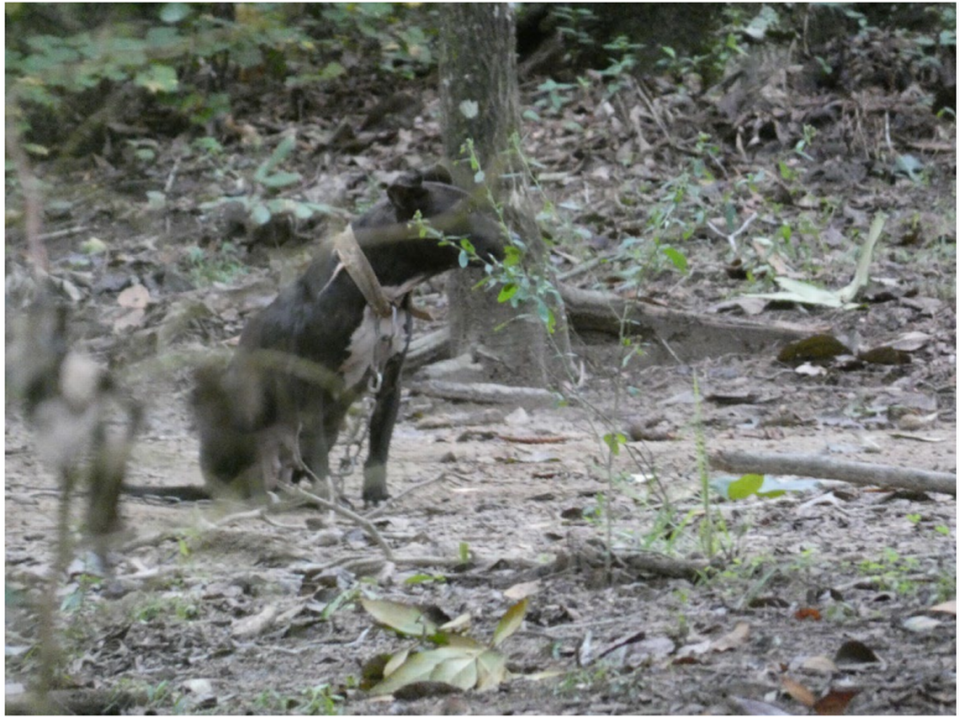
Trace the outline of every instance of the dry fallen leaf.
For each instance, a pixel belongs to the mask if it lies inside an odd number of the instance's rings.
[[[233,637],[239,639],[244,639],[254,637],[260,634],[269,628],[274,622],[279,611],[277,605],[268,605],[259,613],[236,621],[233,626],[232,631]]]
[[[145,316],[145,310],[142,308],[133,308],[116,318],[113,325],[114,331],[118,332],[128,328],[139,326],[142,322]]]
[[[748,623],[741,622],[736,625],[732,631],[712,642],[711,645],[712,650],[716,652],[723,652],[735,649],[746,643],[749,637],[750,631]]]
[[[938,627],[942,624],[936,619],[921,615],[909,618],[903,621],[902,626],[907,630],[917,633],[923,633],[930,632]]]
[[[816,702],[813,708],[814,712],[819,715],[840,715],[845,714],[846,708],[851,699],[857,695],[860,690],[853,688],[848,689],[836,688],[832,688],[828,694]]]
[[[808,658],[800,665],[800,669],[812,672],[825,673],[831,673],[839,671],[833,660],[824,655],[817,655]]]
[[[516,584],[504,591],[504,596],[513,601],[518,601],[537,593],[540,589],[540,581],[536,581],[524,582]]]
[[[125,289],[117,296],[117,302],[122,308],[143,309],[150,303],[151,299],[149,292],[143,285],[136,284]]]
[[[782,682],[783,688],[798,702],[806,707],[811,708],[816,702],[815,695],[807,688],[798,682],[786,676],[782,676]]]
[[[942,612],[956,616],[956,600],[950,600],[936,605],[928,609],[934,612]]]
[[[853,640],[849,640],[842,645],[837,652],[835,659],[836,664],[846,667],[857,665],[876,663],[881,662],[876,655],[868,646],[861,642]]]

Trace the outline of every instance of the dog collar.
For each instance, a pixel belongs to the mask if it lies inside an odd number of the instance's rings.
[[[347,226],[345,230],[333,238],[333,247],[341,263],[375,313],[383,319],[392,316],[394,305],[386,295],[370,263],[358,243],[351,226]],[[434,318],[430,312],[416,306],[410,301],[407,309],[411,315],[421,320],[432,321]]]

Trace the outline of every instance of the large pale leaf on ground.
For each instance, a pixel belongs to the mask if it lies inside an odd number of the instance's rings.
[[[880,213],[874,220],[870,228],[870,232],[862,249],[857,265],[856,273],[852,282],[836,294],[843,302],[852,302],[858,293],[868,282],[869,267],[871,263],[873,252],[884,227],[886,216]]]
[[[859,305],[853,302],[860,289],[868,283],[868,272],[874,250],[882,231],[886,217],[880,213],[873,222],[859,258],[854,278],[847,286],[837,291],[823,289],[801,281],[781,276],[776,278],[776,282],[784,291],[776,293],[750,294],[746,296],[777,301],[787,301],[810,305],[818,305],[830,308],[855,308]]]
[[[470,647],[446,646],[434,650],[415,653],[409,656],[403,664],[379,684],[370,691],[371,695],[380,695],[389,694],[409,684],[422,681],[443,682],[467,691],[477,686],[480,673],[479,661],[483,662],[482,673],[484,685],[490,684],[492,679],[491,675],[495,674],[496,660],[485,653],[495,652],[483,647]]]
[[[436,633],[437,625],[421,611],[415,607],[396,602],[384,600],[370,600],[363,598],[361,603],[365,610],[378,622],[403,634],[417,637],[430,636]]]
[[[529,599],[525,598],[509,608],[495,629],[492,641],[494,647],[500,644],[520,627],[527,611]]]
[[[478,656],[476,661],[477,667],[477,679],[476,690],[483,691],[495,688],[506,679],[507,675],[506,662],[506,656],[494,650],[487,650]]]

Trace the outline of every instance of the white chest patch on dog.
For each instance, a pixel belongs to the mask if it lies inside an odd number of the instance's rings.
[[[403,351],[408,338],[405,329],[408,314],[404,309],[396,308],[392,316],[385,318],[378,316],[368,304],[364,308],[362,322],[353,333],[349,344],[347,357],[339,369],[347,387],[352,388],[361,382],[369,369],[381,371],[389,359]],[[383,293],[392,302],[397,302],[398,298],[409,292],[421,279],[417,277],[398,287],[383,287]]]

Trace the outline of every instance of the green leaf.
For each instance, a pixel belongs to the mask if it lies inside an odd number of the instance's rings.
[[[729,485],[728,492],[728,498],[732,500],[740,500],[752,495],[756,494],[763,485],[764,477],[758,474],[746,474],[739,478]]]
[[[295,147],[296,142],[296,138],[294,134],[289,134],[280,142],[270,157],[261,164],[257,169],[254,176],[256,180],[261,182],[270,174],[271,174],[280,163],[287,158]]]
[[[479,110],[479,106],[477,102],[473,100],[464,100],[459,105],[459,112],[467,119],[472,119],[478,116]]]
[[[334,79],[343,75],[347,72],[345,69],[339,62],[331,61],[325,65],[319,76],[325,80]]]
[[[476,685],[478,675],[475,650],[464,650],[460,648],[443,647],[436,650],[443,650],[451,653],[432,670],[429,676],[430,680],[447,683],[463,690],[469,690]]]
[[[507,678],[506,656],[494,650],[486,650],[477,657],[477,678],[476,689],[480,692],[495,688]]]
[[[458,263],[461,268],[466,268],[469,263],[470,257],[467,251],[461,249],[458,258]]]
[[[499,645],[507,638],[515,632],[521,625],[528,608],[528,597],[511,606],[504,615],[495,628],[491,644],[494,648]]]
[[[522,256],[522,252],[516,246],[510,245],[505,247],[504,254],[503,266],[508,268],[511,267],[516,266],[521,262]]]
[[[869,268],[874,250],[883,231],[886,215],[880,212],[871,224],[869,233],[860,255],[854,277],[851,283],[836,293],[842,301],[853,301],[860,289],[868,283]]]
[[[364,598],[360,601],[364,608],[377,622],[402,634],[419,637],[424,636],[430,636],[436,633],[438,626],[418,609],[412,606],[396,602],[384,600],[370,600]]]
[[[313,212],[330,216],[342,216],[345,214],[344,210],[333,207],[330,205],[322,203],[310,202],[303,203],[310,208]]]
[[[424,681],[440,681],[467,691],[477,685],[478,671],[477,660],[489,650],[481,647],[445,646],[429,651],[414,653],[404,660],[402,664],[381,682],[370,690],[370,695],[375,696],[389,694],[407,685]],[[495,666],[495,661],[487,657],[485,671],[489,672],[488,664]]]
[[[756,495],[763,498],[771,498],[780,496],[787,492],[794,493],[801,493],[813,491],[819,489],[819,482],[813,479],[797,479],[785,480],[774,477],[748,474],[737,478],[729,475],[716,477],[710,481],[710,488],[719,495],[730,500],[740,500],[751,495]]]
[[[80,248],[83,253],[90,255],[99,254],[107,251],[108,247],[104,241],[96,237],[92,237],[82,242]]]
[[[251,220],[258,226],[262,226],[270,221],[272,214],[265,204],[258,204],[251,212]]]
[[[685,273],[688,267],[687,259],[683,253],[672,247],[663,247],[662,252],[676,267],[676,268]]]
[[[306,220],[312,217],[314,213],[310,206],[304,203],[295,201],[291,203],[294,216],[299,220]]]
[[[422,573],[421,573],[410,576],[404,580],[404,584],[410,585],[414,585],[430,583],[440,583],[445,582],[444,576],[439,576]]]
[[[164,23],[173,24],[177,23],[185,19],[190,15],[192,11],[189,5],[184,3],[167,3],[160,9],[160,18]]]
[[[618,456],[620,451],[620,446],[625,444],[627,440],[626,436],[621,433],[608,433],[603,436],[603,440],[607,445],[614,456]]]
[[[518,286],[512,283],[508,283],[502,287],[497,298],[498,303],[505,303],[515,296],[518,290]]]
[[[539,122],[541,119],[539,115],[533,109],[528,109],[523,112],[522,117],[527,120]]]
[[[46,147],[42,145],[34,143],[25,142],[23,145],[23,149],[28,153],[37,156],[44,157],[49,156],[50,150]]]
[[[172,67],[165,65],[158,64],[150,66],[148,70],[138,73],[134,81],[137,85],[145,88],[153,93],[162,92],[172,92],[176,90],[178,86],[176,70]]]
[[[153,27],[148,30],[146,36],[146,41],[149,46],[154,49],[162,49],[173,48],[179,43],[186,42],[175,27]]]
[[[275,189],[298,183],[302,180],[302,176],[296,172],[288,172],[283,171],[259,178],[260,183],[267,187]]]

